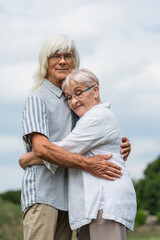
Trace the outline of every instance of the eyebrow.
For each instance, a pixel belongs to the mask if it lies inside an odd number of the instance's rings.
[[[79,84],[78,86],[74,88],[74,90],[80,87],[81,88],[82,88]]]
[[[83,88],[79,85],[77,86],[73,89],[73,91],[80,87],[81,88]],[[65,94],[71,95],[72,94],[64,91]]]

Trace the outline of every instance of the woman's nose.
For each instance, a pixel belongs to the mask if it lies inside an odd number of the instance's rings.
[[[71,101],[72,106],[76,106],[75,105],[78,101],[74,95],[72,97],[72,103]]]

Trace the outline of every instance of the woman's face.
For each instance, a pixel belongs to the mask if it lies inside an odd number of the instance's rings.
[[[100,102],[99,99],[99,88],[96,84],[94,85],[89,86],[89,87],[81,83],[79,83],[75,81],[75,82],[70,83],[68,87],[65,88],[64,92],[68,102],[68,104],[71,110],[72,110],[80,117],[84,115],[89,109]]]

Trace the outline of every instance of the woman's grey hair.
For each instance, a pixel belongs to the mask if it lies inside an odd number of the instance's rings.
[[[80,60],[79,56],[75,43],[70,37],[63,35],[56,35],[51,37],[43,44],[39,56],[38,68],[34,76],[35,81],[34,85],[32,89],[33,91],[37,89],[37,88],[41,86],[44,80],[47,76],[48,63],[48,59],[49,57],[57,52],[72,52],[74,60],[74,68],[77,69],[79,68]]]
[[[65,88],[70,86],[68,85],[73,82],[77,82],[83,84],[88,87],[93,86],[91,85],[97,84],[99,87],[99,81],[95,74],[94,74],[90,71],[86,69],[82,68],[84,69],[78,69],[72,70],[72,71],[66,78],[63,82],[62,85],[62,90],[64,91]]]

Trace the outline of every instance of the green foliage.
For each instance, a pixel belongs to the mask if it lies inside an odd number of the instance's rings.
[[[142,209],[139,209],[137,212],[136,218],[135,221],[136,225],[139,226],[145,224],[146,218],[147,216],[146,215]]]
[[[22,228],[21,208],[20,206],[11,202],[0,199],[0,239],[7,240],[21,240],[23,239]]]
[[[159,224],[160,222],[160,211],[156,213],[156,215],[158,218]]]
[[[141,179],[136,183],[134,184],[136,192],[137,200],[137,209],[142,208],[144,208],[144,194],[145,190],[144,192],[144,186],[146,185],[146,181],[145,179]]]
[[[144,172],[145,178],[148,179],[153,179],[158,177],[159,175],[160,177],[160,156],[157,158],[158,159],[154,161],[148,165]]]
[[[140,179],[136,184],[135,182],[135,188],[137,197],[138,209],[144,209],[148,210],[151,214],[155,214],[160,211],[160,157],[158,157],[157,160],[156,160],[147,166],[146,170],[144,172],[145,177],[144,179]]]
[[[13,202],[13,203],[20,204],[20,200],[21,192],[20,190],[16,191],[9,191],[5,193],[0,195],[1,199]]]

